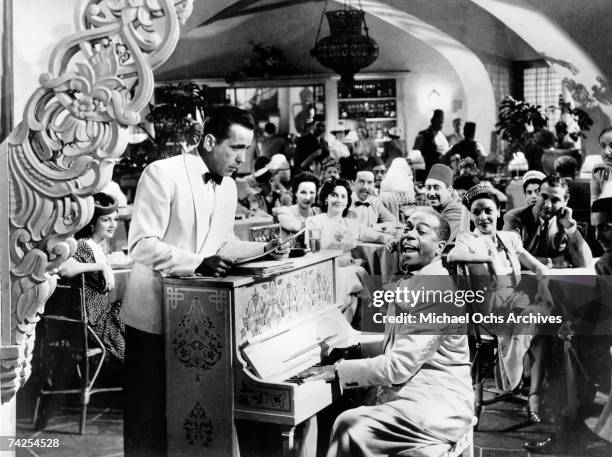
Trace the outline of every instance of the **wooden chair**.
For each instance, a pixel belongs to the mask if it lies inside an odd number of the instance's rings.
[[[528,397],[515,392],[496,392],[492,398],[484,400],[484,383],[487,378],[493,376],[498,363],[498,339],[487,328],[470,320],[468,327],[468,335],[470,339],[471,357],[471,370],[475,396],[474,414],[476,419],[475,430],[477,430],[481,415],[486,406],[507,400],[519,401],[526,406]],[[480,270],[478,276],[489,280],[494,285],[495,275],[491,267],[480,262],[447,262],[447,268],[450,274],[455,278],[455,282],[458,288],[466,290],[474,290],[479,287],[474,284],[474,272],[469,271],[471,266]],[[498,431],[500,432],[511,432],[532,425],[530,419],[525,420]],[[467,313],[471,315],[479,310],[473,309],[473,304],[467,303]],[[504,412],[496,410],[487,410],[493,412]]]
[[[94,387],[103,365],[107,351],[101,339],[89,324],[87,309],[85,305],[84,276],[80,275],[77,282],[72,284],[58,284],[55,291],[47,303],[45,312],[41,317],[42,330],[39,354],[40,370],[43,379],[59,381],[63,376],[56,369],[65,367],[54,366],[53,361],[61,357],[73,360],[80,384],[78,388],[65,388],[61,385],[57,386],[53,381],[49,387],[43,383],[37,397],[33,421],[36,424],[39,417],[41,402],[45,396],[79,394],[81,403],[81,413],[79,429],[79,434],[83,434],[85,430],[87,409],[91,395],[102,392],[122,391],[122,387]]]

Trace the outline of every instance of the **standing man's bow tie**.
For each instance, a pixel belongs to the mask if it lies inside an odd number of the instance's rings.
[[[368,202],[366,202],[356,201],[355,204],[356,207],[362,206],[369,207],[372,205]]]
[[[208,181],[212,180],[218,185],[220,185],[222,181],[223,177],[223,176],[214,173],[208,172],[207,172],[203,174],[204,184],[208,183]]]

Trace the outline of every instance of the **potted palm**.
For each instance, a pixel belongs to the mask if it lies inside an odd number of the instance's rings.
[[[508,143],[504,153],[506,163],[511,159],[513,154],[520,151],[524,153],[526,143],[529,138],[529,126],[546,124],[547,118],[541,111],[541,105],[534,106],[528,102],[517,100],[510,96],[506,96],[501,103],[498,112],[497,133],[502,137],[500,138]]]

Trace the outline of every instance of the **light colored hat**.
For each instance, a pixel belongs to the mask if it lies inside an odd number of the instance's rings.
[[[269,181],[272,176],[272,174],[268,167],[264,167],[254,172],[254,176],[257,183],[264,183],[268,181]]]
[[[267,168],[272,171],[289,169],[290,167],[289,163],[286,157],[282,154],[274,154],[271,158],[269,164],[268,162]]]
[[[388,132],[389,137],[399,138],[401,135],[400,129],[396,126],[390,128]]]
[[[524,186],[528,180],[538,180],[542,181],[546,178],[545,174],[539,171],[535,170],[530,170],[524,174],[522,178],[522,184]]]
[[[410,162],[415,170],[424,170],[425,168],[425,163],[424,159],[420,150],[413,149],[408,152],[407,158]]]
[[[344,143],[354,143],[360,140],[359,139],[359,138],[356,131],[354,130],[350,130],[342,139],[343,144]]]

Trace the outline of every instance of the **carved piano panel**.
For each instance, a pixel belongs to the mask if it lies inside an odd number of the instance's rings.
[[[231,456],[231,435],[225,432],[232,429],[232,394],[233,386],[231,374],[232,343],[231,336],[227,331],[231,324],[230,303],[231,290],[205,287],[192,287],[181,281],[168,280],[163,287],[167,309],[166,321],[167,413],[168,455],[195,456],[207,455],[216,456]]]
[[[313,415],[332,402],[333,394],[330,385],[322,382],[299,384],[289,378],[320,361],[320,344],[330,340],[329,336],[352,331],[335,305],[334,259],[340,252],[330,251],[291,260],[294,265],[288,272],[264,278],[233,276],[225,278],[165,278],[164,283],[167,380],[168,455],[200,455],[225,457],[237,454],[237,441],[233,431],[234,418],[281,424],[290,428]]]

